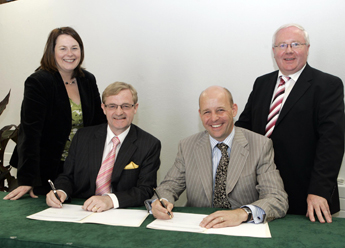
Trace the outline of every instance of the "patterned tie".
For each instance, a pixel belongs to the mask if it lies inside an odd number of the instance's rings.
[[[98,195],[102,195],[111,191],[111,177],[115,160],[116,148],[119,143],[120,143],[119,138],[115,137],[112,139],[113,145],[113,146],[111,150],[103,162],[99,171],[96,181],[96,190],[95,194]]]
[[[284,97],[285,89],[285,82],[291,80],[290,79],[290,77],[285,77],[286,81],[285,80],[282,75],[281,77],[280,75],[280,82],[274,96],[273,100],[271,104],[266,127],[265,131],[266,131],[265,135],[266,137],[270,137],[274,129],[276,121],[277,121],[281,108]]]
[[[215,182],[214,194],[213,205],[216,208],[225,208],[229,209],[231,206],[230,202],[228,200],[226,193],[226,188],[227,170],[229,162],[229,158],[228,153],[227,151],[228,147],[226,144],[222,143],[217,143],[217,148],[221,150],[221,154],[222,154],[219,164],[217,168]]]

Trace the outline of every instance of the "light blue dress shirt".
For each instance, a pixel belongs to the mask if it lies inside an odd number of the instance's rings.
[[[214,137],[209,136],[211,145],[212,153],[212,161],[213,181],[213,193],[214,195],[214,190],[216,173],[219,162],[221,158],[221,153],[220,149],[215,146],[219,143],[223,143],[227,145],[228,145],[228,150],[227,150],[229,158],[230,158],[232,144],[235,133],[235,129],[233,129],[229,136],[224,140],[225,141],[220,142],[213,138]],[[258,223],[262,223],[264,218],[263,218],[265,214],[265,211],[259,207],[252,205],[245,205],[240,208],[244,207],[248,207],[251,209],[253,217],[253,221],[249,221],[251,222]]]

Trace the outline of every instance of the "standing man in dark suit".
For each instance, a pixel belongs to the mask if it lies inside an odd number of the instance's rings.
[[[55,181],[55,185],[58,190],[57,193],[62,202],[57,199],[51,190],[47,195],[46,199],[48,206],[59,207],[69,197],[88,198],[83,205],[83,209],[95,212],[99,212],[114,208],[144,205],[144,200],[153,196],[153,189],[156,185],[157,173],[160,163],[159,159],[161,146],[160,141],[131,122],[138,109],[138,99],[136,90],[129,84],[117,82],[107,86],[102,95],[102,108],[107,118],[108,123],[96,126],[80,129],[76,134],[72,142],[64,167],[64,171]]]
[[[311,221],[315,222],[315,213],[320,223],[332,222],[332,214],[340,211],[337,178],[340,168],[344,151],[344,102],[343,83],[339,78],[312,68],[308,65],[307,60],[310,45],[308,35],[304,28],[295,24],[289,24],[279,28],[273,36],[273,51],[275,60],[280,70],[257,78],[245,108],[235,126],[243,127],[258,133],[263,134],[272,139],[275,153],[275,162],[281,174],[289,199],[289,214],[305,214]],[[285,81],[281,83],[281,77]]]

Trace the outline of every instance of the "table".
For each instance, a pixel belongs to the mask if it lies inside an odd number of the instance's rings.
[[[332,224],[311,223],[305,216],[288,215],[282,219],[278,219],[269,223],[272,238],[258,238],[217,235],[155,230],[145,228],[154,219],[150,214],[140,227],[122,227],[93,224],[87,224],[41,221],[28,219],[25,217],[47,208],[44,195],[35,200],[27,195],[17,201],[1,200],[7,194],[0,191],[0,247],[22,248],[27,247],[41,248],[46,247],[81,247],[85,248],[119,247],[123,248],[132,247],[140,248],[145,247],[155,248],[186,247],[280,247],[345,247],[345,219],[335,217]],[[173,211],[180,212],[207,214],[213,213],[216,209],[206,208],[177,207]],[[72,204],[82,204],[84,200],[74,199]]]

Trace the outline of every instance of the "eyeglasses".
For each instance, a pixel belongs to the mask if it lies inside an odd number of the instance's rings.
[[[290,44],[282,43],[275,46],[273,47],[280,48],[278,49],[284,50],[288,48],[288,46],[290,46],[292,50],[293,49],[298,49],[302,47],[302,45],[306,45],[306,43],[293,42]]]
[[[121,105],[113,104],[104,105],[107,109],[112,110],[114,110],[118,108],[119,106],[122,110],[127,111],[125,110],[129,110],[136,104],[128,104],[126,103]]]

